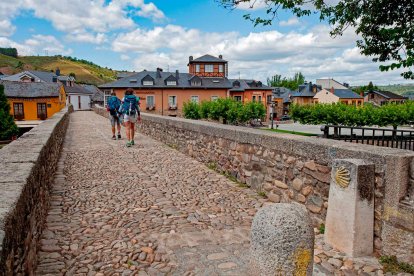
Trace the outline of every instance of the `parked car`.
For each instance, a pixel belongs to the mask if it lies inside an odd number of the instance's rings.
[[[281,121],[283,121],[290,120],[290,116],[288,115],[284,115],[281,117]]]

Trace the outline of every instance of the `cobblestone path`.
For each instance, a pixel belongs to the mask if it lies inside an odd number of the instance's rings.
[[[250,226],[255,213],[266,201],[251,190],[241,188],[225,177],[209,169],[204,165],[159,142],[138,134],[136,138],[136,146],[125,148],[125,139],[112,141],[109,121],[92,112],[74,112],[71,117],[52,193],[51,206],[41,241],[36,275],[247,275]],[[368,275],[383,275],[375,258],[364,259],[361,263],[347,259],[322,243],[322,235],[318,235],[315,250],[315,275],[354,275],[358,272]]]

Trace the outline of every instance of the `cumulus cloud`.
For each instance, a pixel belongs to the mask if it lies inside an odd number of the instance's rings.
[[[275,74],[281,74],[285,76],[292,76],[295,72],[302,71],[309,81],[326,76],[337,78],[341,81],[357,84],[366,83],[371,80],[378,83],[383,83],[386,78],[388,83],[394,81],[404,82],[397,71],[383,73],[378,71],[378,64],[372,62],[370,58],[361,55],[359,49],[355,47],[355,42],[358,38],[354,31],[350,29],[342,36],[334,39],[329,36],[329,27],[321,25],[315,27],[304,33],[292,31],[286,33],[275,31],[254,32],[244,35],[234,32],[219,33],[211,32],[205,32],[195,29],[189,29],[174,25],[168,25],[147,30],[143,29],[136,29],[130,32],[119,34],[112,43],[112,49],[123,54],[133,54],[137,56],[132,62],[135,70],[153,70],[159,66],[165,69],[187,71],[188,56],[197,57],[206,54],[218,55],[223,54],[225,59],[229,61],[229,77],[236,78],[240,75],[243,78],[252,78],[264,81],[269,77]]]
[[[82,32],[78,33],[72,33],[66,36],[67,41],[83,42],[95,44],[101,44],[107,41],[108,40],[106,35],[104,33],[100,33],[94,34],[96,35],[89,33],[85,32]]]
[[[270,1],[266,0],[250,0],[248,1],[242,2],[238,4],[236,8],[242,10],[257,10],[262,9],[269,6],[268,2]]]
[[[21,11],[29,10],[33,12],[35,17],[44,19],[50,21],[54,27],[58,30],[69,34],[69,39],[80,41],[94,43],[101,43],[105,41],[102,34],[113,30],[131,28],[135,26],[132,16],[136,15],[149,18],[155,21],[159,21],[165,19],[164,13],[155,6],[152,2],[146,3],[142,0],[113,0],[109,2],[104,0],[87,1],[81,0],[64,0],[60,1],[50,0],[2,0],[0,12],[0,27],[0,35],[12,35],[14,28],[9,21]]]
[[[289,19],[284,21],[280,21],[279,24],[281,26],[292,26],[299,25],[300,23],[300,22],[297,17],[292,17]]]

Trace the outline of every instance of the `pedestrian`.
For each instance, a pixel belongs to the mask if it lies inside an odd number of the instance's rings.
[[[135,144],[134,140],[135,132],[135,123],[141,120],[139,107],[140,103],[140,98],[135,96],[132,88],[128,88],[125,92],[125,96],[122,100],[122,106],[121,108],[123,116],[124,126],[126,130],[126,134],[127,140],[126,146],[129,147]]]
[[[115,124],[117,127],[117,131],[118,139],[121,139],[121,132],[120,134],[121,128],[121,124],[120,115],[118,111],[121,105],[121,101],[117,97],[115,93],[116,92],[111,92],[111,96],[108,100],[107,106],[107,110],[110,113],[109,118],[111,123],[112,131],[112,139],[116,141],[115,130]]]

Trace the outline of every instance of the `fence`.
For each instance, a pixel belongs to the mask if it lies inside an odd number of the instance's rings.
[[[379,128],[355,127],[332,125],[321,126],[321,131],[323,131],[323,137],[328,139],[332,139],[355,143],[367,144],[376,146],[396,148],[410,150],[414,150],[414,130],[383,129]],[[329,131],[332,129],[334,131]]]

